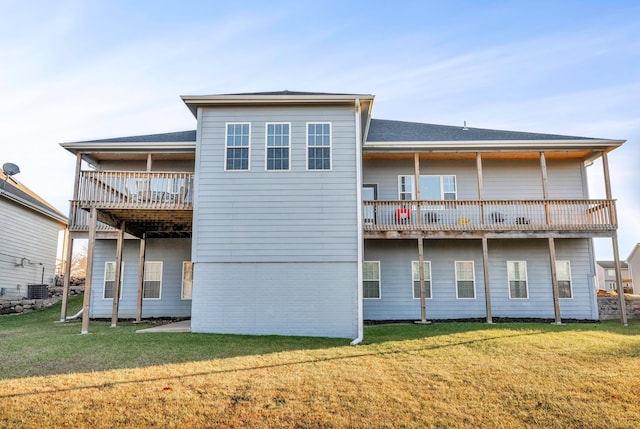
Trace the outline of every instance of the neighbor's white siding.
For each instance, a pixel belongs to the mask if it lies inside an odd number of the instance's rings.
[[[15,299],[28,296],[28,284],[42,284],[53,285],[54,279],[59,232],[65,229],[65,225],[46,216],[27,208],[4,197],[0,196],[0,246],[0,288],[4,288],[5,294],[0,299]]]

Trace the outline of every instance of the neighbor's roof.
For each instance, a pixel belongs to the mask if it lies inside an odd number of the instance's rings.
[[[39,212],[64,224],[68,224],[67,217],[46,201],[21,183],[7,177],[4,172],[0,169],[0,195],[1,195],[35,211]]]
[[[608,261],[597,261],[598,265],[605,269],[614,269],[615,267],[615,263],[614,261],[610,261],[606,260]],[[620,266],[623,270],[628,268],[628,264],[624,261],[620,261]]]

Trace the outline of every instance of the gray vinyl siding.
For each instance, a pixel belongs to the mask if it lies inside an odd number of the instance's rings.
[[[2,222],[0,233],[0,288],[4,288],[5,294],[0,299],[16,299],[28,296],[28,284],[42,284],[44,275],[44,284],[50,285],[54,284],[54,279],[58,241],[60,232],[66,227],[61,223],[0,196],[0,218]],[[26,258],[21,266],[22,258]]]
[[[181,300],[182,274],[182,267],[183,261],[190,261],[191,239],[147,239],[145,257],[148,262],[163,262],[162,271],[161,299],[144,299],[142,306],[142,317],[188,317],[191,313],[191,300]],[[103,299],[105,261],[116,261],[116,240],[97,240],[95,245],[94,264],[91,294],[92,298],[90,318],[111,318],[113,299]],[[125,240],[123,248],[124,276],[122,284],[122,297],[119,304],[119,318],[135,318],[137,310],[137,297],[140,241],[133,240]]]
[[[198,261],[256,262],[293,261],[353,261],[357,258],[356,195],[356,158],[354,110],[347,108],[324,108],[241,109],[204,109],[202,115],[197,170],[197,205],[194,211],[194,258]],[[306,122],[332,122],[332,171],[306,171]],[[225,126],[226,122],[251,122],[250,171],[224,171],[225,151]],[[265,122],[291,122],[290,171],[265,171]]]
[[[192,331],[197,332],[229,332],[357,337],[357,291],[358,239],[355,113],[353,108],[342,106],[246,108],[199,109],[199,133],[196,169],[193,246],[194,274]],[[265,126],[267,122],[290,123],[290,171],[265,171]],[[227,123],[250,123],[250,171],[225,171],[225,127]],[[307,171],[307,153],[306,128],[308,122],[331,122],[331,171]]]
[[[488,200],[502,200],[543,199],[541,168],[538,160],[518,160],[506,161],[484,160],[483,167],[484,198]],[[584,167],[580,161],[570,160],[547,160],[547,170],[550,199],[581,199],[588,198]],[[364,183],[378,185],[378,200],[398,200],[398,175],[413,175],[415,171],[413,160],[368,160],[363,162]],[[437,160],[423,160],[420,164],[420,175],[456,175],[457,200],[478,200],[477,170],[475,160],[445,161]]]
[[[220,263],[195,264],[194,285],[193,314],[200,317],[192,317],[191,332],[208,332],[262,335],[272,334],[285,335],[325,336],[352,338],[357,335],[357,291],[355,287],[344,287],[357,284],[357,266],[350,263],[339,262],[333,263]]]
[[[489,264],[492,312],[494,317],[529,318],[553,318],[554,314],[548,241],[544,239],[524,240],[489,240]],[[434,319],[482,318],[486,316],[481,240],[425,240],[424,259],[431,262],[432,299],[427,300],[427,318]],[[379,260],[381,265],[381,299],[364,300],[364,320],[406,320],[420,318],[420,300],[412,298],[411,261],[418,259],[417,244],[414,240],[365,240],[365,260]],[[598,316],[595,299],[593,261],[589,250],[590,239],[556,239],[556,260],[570,260],[573,298],[559,300],[562,318],[597,320]],[[456,299],[454,261],[474,260],[476,299]],[[528,299],[510,299],[507,274],[507,261],[527,261]]]

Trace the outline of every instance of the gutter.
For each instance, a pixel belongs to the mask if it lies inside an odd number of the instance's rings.
[[[354,345],[361,343],[364,338],[363,313],[363,285],[362,268],[364,255],[363,250],[362,201],[362,143],[360,109],[361,111],[360,98],[355,98],[355,118],[356,140],[356,179],[357,187],[356,191],[357,213],[357,303],[357,310],[358,336],[349,344]]]

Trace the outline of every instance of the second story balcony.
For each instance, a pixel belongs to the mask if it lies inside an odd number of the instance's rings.
[[[88,210],[95,208],[98,212],[98,230],[108,231],[123,221],[138,232],[145,231],[191,231],[193,204],[193,173],[185,172],[107,171],[82,171],[79,177],[77,194],[72,202],[72,214],[70,231],[88,231]]]
[[[409,238],[421,234],[437,238],[470,238],[486,236],[493,237],[519,238],[552,236],[557,233],[563,237],[609,237],[617,228],[615,205],[614,200],[579,200],[467,201],[439,201],[363,201],[363,221],[365,238]]]

